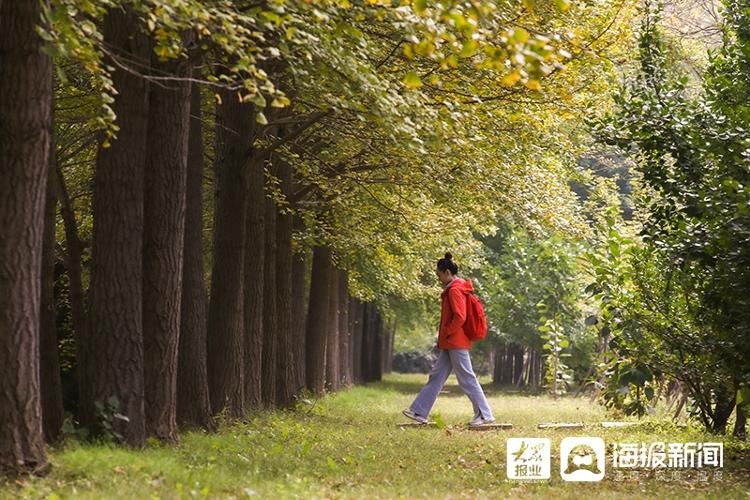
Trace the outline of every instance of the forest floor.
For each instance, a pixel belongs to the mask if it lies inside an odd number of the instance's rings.
[[[497,498],[508,497],[581,498],[651,498],[750,498],[750,445],[724,436],[724,465],[719,475],[714,468],[683,470],[682,477],[676,477],[671,469],[660,476],[644,469],[636,475],[613,468],[611,452],[607,454],[604,480],[597,482],[565,482],[560,478],[559,451],[561,439],[574,436],[598,436],[607,443],[698,442],[718,441],[716,437],[702,433],[696,426],[678,427],[665,417],[652,416],[629,428],[601,428],[600,421],[615,419],[585,397],[559,399],[485,387],[498,422],[512,422],[513,430],[469,431],[464,424],[471,416],[471,405],[451,377],[432,411],[438,426],[402,429],[396,425],[406,420],[401,414],[424,383],[427,375],[389,374],[382,382],[345,390],[311,402],[301,403],[295,411],[259,412],[245,422],[224,426],[216,433],[182,433],[179,445],[167,446],[151,443],[141,452],[108,445],[79,444],[72,440],[50,452],[51,470],[46,477],[0,483],[0,498],[246,498],[347,498]],[[506,474],[506,437],[545,437],[551,440],[551,479],[539,481],[508,480]],[[584,422],[584,429],[537,429],[537,423],[557,421]]]

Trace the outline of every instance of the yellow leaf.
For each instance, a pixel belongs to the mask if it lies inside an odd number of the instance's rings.
[[[526,82],[525,81],[525,86],[531,90],[533,90],[537,91],[541,90],[541,85],[539,81],[537,80],[531,79]]]
[[[502,78],[501,83],[504,85],[508,86],[512,86],[520,80],[521,76],[519,72],[517,71],[513,71]]]
[[[282,108],[287,106],[290,104],[290,100],[285,96],[281,96],[273,99],[271,105],[273,107]]]
[[[422,86],[421,78],[415,72],[411,71],[407,73],[402,81],[406,87],[414,89]]]

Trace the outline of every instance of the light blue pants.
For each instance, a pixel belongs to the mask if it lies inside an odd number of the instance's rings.
[[[447,379],[453,369],[460,387],[472,402],[475,417],[481,414],[486,420],[494,417],[481,387],[472,368],[468,349],[450,349],[448,350],[441,350],[438,358],[429,375],[428,382],[422,389],[410,407],[413,412],[422,416],[427,417]]]

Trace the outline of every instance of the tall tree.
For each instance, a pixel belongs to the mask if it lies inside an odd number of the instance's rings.
[[[279,407],[289,407],[293,402],[293,397],[300,388],[296,384],[294,352],[293,346],[294,338],[293,327],[294,323],[292,298],[293,290],[293,249],[292,245],[293,231],[293,214],[283,206],[281,211],[277,214],[276,227],[277,242],[276,249],[276,312],[278,320],[277,329],[276,361],[277,403]],[[287,200],[292,195],[293,183],[292,167],[287,161],[279,160],[277,174],[280,182],[281,192]]]
[[[0,2],[0,119],[0,223],[3,231],[0,240],[0,474],[35,471],[46,465],[42,425],[39,370],[40,290],[45,193],[49,155],[51,127],[52,69],[51,60],[41,50],[42,44],[35,27],[40,21],[41,2],[8,2]]]
[[[296,380],[295,385],[298,389],[306,387],[305,365],[306,351],[305,325],[307,273],[307,251],[298,248],[294,254],[292,266],[292,332],[293,336],[292,345],[294,364],[294,371]],[[304,228],[301,218],[295,215],[293,224],[295,233],[303,232]]]
[[[259,408],[262,404],[263,317],[264,303],[265,241],[266,237],[265,222],[265,158],[254,158],[254,162],[250,165],[247,173],[249,180],[247,200],[245,248],[244,263],[245,268],[244,287],[244,367],[245,401],[250,408]]]
[[[327,333],[326,342],[325,368],[326,372],[326,388],[330,391],[335,391],[339,389],[340,382],[339,355],[340,348],[339,343],[339,288],[340,290],[339,271],[331,264],[329,284],[329,295],[328,314],[326,324]]]
[[[203,261],[203,208],[202,195],[204,160],[200,88],[194,83],[191,90],[190,121],[187,166],[186,191],[186,206],[184,240],[184,253],[178,360],[177,393],[177,423],[187,428],[196,427],[211,428],[212,424],[207,373],[207,299],[204,276]]]
[[[276,260],[277,254],[277,208],[274,199],[266,195],[265,202],[265,240],[264,263],[263,336],[262,365],[262,397],[264,405],[268,407],[274,407],[276,403],[277,387],[276,359],[279,330],[279,320],[277,310],[277,264]],[[273,164],[271,169],[275,174],[277,167]],[[278,160],[275,156],[272,161]]]
[[[348,275],[347,271],[341,270],[338,275],[339,289],[339,324],[338,328],[339,334],[339,376],[340,384],[344,386],[348,386],[352,384],[352,357],[353,353],[352,344],[352,333],[349,323],[349,303],[350,299],[348,285]]]
[[[164,61],[152,54],[152,67],[157,74],[172,76],[172,80],[151,85],[149,91],[149,114],[145,180],[143,270],[143,317],[146,419],[146,433],[164,441],[177,441],[177,372],[183,265],[187,166],[190,117],[190,78],[192,61],[187,58],[177,58]]]
[[[253,136],[253,120],[252,106],[241,102],[236,93],[228,89],[220,89],[220,101],[216,109],[215,182],[216,195],[214,219],[214,245],[208,325],[208,368],[211,408],[215,414],[225,410],[230,417],[241,417],[244,411],[244,373],[243,278],[245,231],[245,214],[247,186],[244,168],[247,157],[247,151]]]
[[[363,303],[358,298],[351,298],[351,308],[350,312],[352,327],[352,373],[353,381],[356,385],[363,382],[363,354],[364,316],[365,308]]]
[[[331,273],[332,269],[330,249],[324,246],[316,246],[313,251],[312,269],[306,332],[306,359],[305,363],[307,388],[315,394],[322,394],[325,388],[325,361],[329,310]]]
[[[102,141],[97,155],[93,194],[93,209],[94,219],[90,294],[91,334],[91,359],[85,373],[93,382],[91,399],[82,403],[86,423],[92,426],[96,423],[95,402],[116,404],[118,411],[129,420],[116,420],[115,430],[132,446],[142,446],[145,440],[142,307],[143,197],[143,178],[146,155],[146,137],[148,121],[148,86],[146,80],[130,68],[122,68],[123,61],[138,61],[139,69],[150,60],[150,44],[134,12],[113,7],[107,14],[103,25],[104,41],[115,58],[113,80],[117,92],[112,107],[117,117],[118,135],[108,146]]]
[[[56,255],[55,248],[56,209],[57,203],[55,175],[54,148],[50,147],[44,218],[43,250],[42,256],[40,330],[40,368],[41,396],[44,434],[47,443],[55,443],[61,434],[64,414],[63,410],[62,389],[56,326],[56,313],[54,292]]]

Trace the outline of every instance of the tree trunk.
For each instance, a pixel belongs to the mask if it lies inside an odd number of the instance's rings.
[[[203,138],[201,116],[201,98],[199,86],[193,83],[191,91],[191,101],[186,186],[186,204],[184,242],[184,256],[178,357],[177,398],[177,422],[184,428],[196,428],[213,429],[213,423],[211,416],[207,371],[207,301],[203,263],[203,173],[204,167]]]
[[[245,382],[245,402],[249,408],[260,408],[263,402],[262,391],[263,330],[265,251],[265,177],[264,168],[265,158],[253,163],[248,172],[249,182],[246,215],[246,241],[244,262],[245,268],[244,286],[245,352],[244,358]]]
[[[63,221],[66,242],[66,250],[64,254],[65,266],[69,282],[69,296],[74,337],[76,365],[76,374],[78,390],[78,406],[76,415],[80,423],[85,427],[92,428],[94,422],[87,422],[86,418],[93,415],[93,411],[88,413],[83,411],[83,403],[93,401],[92,386],[93,380],[87,374],[87,369],[91,364],[89,319],[85,305],[82,278],[82,257],[84,246],[78,235],[78,230],[74,211],[60,166],[56,163],[55,172],[57,193],[61,201],[60,210]]]
[[[524,348],[518,344],[513,344],[514,352],[514,368],[513,377],[511,382],[518,387],[522,385],[524,370]]]
[[[215,152],[216,200],[214,219],[214,244],[208,328],[208,367],[211,408],[215,414],[226,411],[227,416],[239,418],[244,414],[244,357],[243,279],[245,231],[245,213],[247,184],[243,169],[248,148],[253,136],[253,117],[252,106],[240,103],[235,92],[223,88],[219,92],[221,99],[216,112],[216,143]]]
[[[54,292],[56,255],[55,257],[56,210],[57,202],[55,184],[54,157],[53,148],[50,147],[50,160],[48,166],[48,175],[45,204],[42,261],[40,329],[40,378],[44,436],[47,443],[55,443],[60,436],[64,415],[63,409],[62,388],[56,327],[56,313]]]
[[[306,359],[305,364],[307,388],[315,394],[322,394],[325,387],[325,358],[329,310],[331,271],[331,254],[329,249],[325,247],[314,247],[313,256],[306,333]]]
[[[296,392],[305,387],[306,387],[305,366],[306,349],[305,328],[306,319],[305,315],[306,303],[306,285],[307,263],[306,252],[302,250],[298,250],[294,255],[293,261],[292,280],[292,292],[293,342],[292,346],[294,363],[295,383]],[[300,218],[295,216],[294,221],[295,231],[303,231],[304,227]]]
[[[736,416],[735,425],[733,431],[733,436],[739,439],[745,440],[747,436],[746,431],[747,415],[746,410],[746,406],[741,405],[737,405],[735,410],[736,412]]]
[[[326,387],[328,391],[338,391],[340,378],[339,361],[339,315],[338,311],[339,303],[339,271],[332,266],[330,270],[330,282],[329,309],[327,323],[326,364]]]
[[[385,325],[384,324],[384,320],[382,316],[379,312],[375,312],[375,327],[374,332],[375,334],[373,351],[374,357],[372,364],[374,372],[373,374],[372,381],[380,381],[382,378],[383,368],[384,334]]]
[[[728,421],[731,414],[735,407],[736,395],[736,390],[723,387],[717,390],[716,399],[716,403],[713,411],[712,426],[712,431],[717,434],[725,434]]]
[[[348,281],[348,273],[345,271],[339,271],[339,290],[338,294],[339,298],[339,336],[340,340],[339,347],[339,355],[340,385],[346,387],[352,384],[351,356],[352,350],[352,333],[349,327],[349,304]]]
[[[32,472],[42,469],[46,463],[42,425],[39,365],[40,291],[45,195],[51,133],[52,66],[50,60],[41,50],[41,41],[35,32],[40,20],[40,2],[8,2],[0,3],[0,133],[0,226],[3,232],[0,241],[0,474]]]
[[[504,352],[505,344],[499,344],[494,347],[494,365],[492,383],[495,385],[502,385],[502,377],[504,361]]]
[[[112,77],[118,93],[113,104],[119,131],[109,147],[99,146],[93,192],[93,211],[94,217],[90,295],[91,323],[91,365],[86,367],[86,376],[93,379],[91,401],[82,401],[87,423],[96,423],[94,402],[112,403],[129,421],[114,421],[114,429],[131,446],[143,446],[145,439],[143,340],[142,320],[143,182],[145,160],[148,107],[148,86],[144,79],[125,70],[116,69]],[[112,51],[126,60],[148,61],[150,56],[149,39],[142,32],[136,15],[129,11],[111,9],[104,20],[104,41]]]
[[[277,278],[276,297],[276,310],[278,321],[277,336],[278,340],[276,357],[277,403],[279,407],[288,407],[293,404],[295,395],[300,388],[296,386],[295,365],[293,346],[294,339],[293,324],[293,307],[292,303],[293,287],[293,250],[292,246],[293,230],[293,215],[287,211],[277,215],[277,242],[276,265]],[[282,192],[288,200],[293,190],[292,177],[292,167],[286,161],[278,161],[278,174],[281,185]]]
[[[266,407],[272,408],[276,405],[277,387],[277,374],[276,370],[277,364],[277,346],[279,342],[279,323],[277,313],[277,260],[277,208],[274,200],[269,197],[265,197],[265,234],[264,279],[263,328],[262,377],[262,392],[263,402]],[[272,168],[275,174],[276,168]]]
[[[361,384],[363,381],[363,349],[364,317],[365,308],[363,303],[359,299],[353,298],[352,301],[353,307],[351,312],[352,318],[352,331],[353,335],[352,342],[352,370],[353,380],[355,384]]]
[[[362,382],[367,383],[375,380],[375,369],[374,365],[375,359],[375,346],[376,330],[377,326],[376,321],[376,312],[373,303],[364,303],[363,321],[362,342]]]
[[[146,433],[166,442],[177,442],[177,371],[183,272],[186,183],[190,116],[190,84],[185,80],[191,76],[191,61],[184,58],[161,63],[152,53],[152,64],[160,73],[174,76],[182,80],[150,86],[149,95],[149,116],[144,194],[143,313]]]

